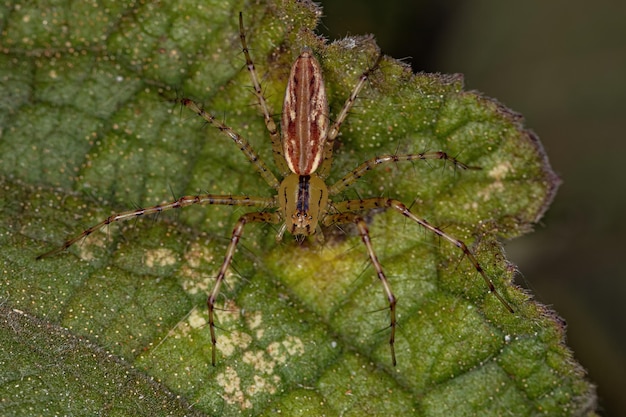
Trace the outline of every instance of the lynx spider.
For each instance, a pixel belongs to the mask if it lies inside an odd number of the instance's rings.
[[[386,295],[390,314],[390,334],[389,341],[392,363],[397,365],[394,346],[396,327],[396,298],[374,250],[366,222],[360,213],[377,208],[392,209],[459,248],[486,282],[490,292],[494,294],[507,310],[514,311],[496,290],[494,285],[466,244],[413,214],[406,205],[396,199],[379,197],[332,202],[329,197],[338,195],[370,170],[385,164],[419,160],[442,159],[461,169],[473,169],[442,151],[416,154],[388,154],[374,157],[362,163],[329,187],[325,182],[331,168],[334,142],[342,125],[371,74],[377,70],[382,60],[382,53],[371,67],[362,73],[333,124],[329,126],[329,112],[321,67],[310,48],[305,47],[292,65],[284,98],[280,133],[264,97],[256,70],[248,50],[241,11],[239,17],[239,30],[240,40],[256,98],[260,106],[271,141],[275,163],[283,178],[280,182],[246,140],[191,99],[183,98],[174,100],[191,110],[232,139],[267,184],[278,192],[273,198],[208,194],[182,197],[169,203],[114,214],[65,242],[62,246],[40,255],[38,259],[60,253],[87,236],[111,223],[196,204],[261,207],[262,211],[243,214],[236,223],[226,253],[207,301],[212,349],[212,365],[216,365],[215,303],[246,223],[262,223],[281,224],[276,239],[281,240],[286,230],[299,239],[321,232],[321,226],[351,223],[355,225]]]

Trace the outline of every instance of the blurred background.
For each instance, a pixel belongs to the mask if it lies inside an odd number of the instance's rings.
[[[324,16],[319,30],[333,40],[347,35],[374,33],[385,54],[398,58],[407,58],[415,71],[463,73],[467,89],[474,89],[497,99],[526,118],[526,125],[540,135],[554,170],[562,177],[563,183],[552,206],[533,233],[506,244],[508,256],[522,271],[516,282],[529,288],[539,301],[552,307],[568,323],[567,342],[598,388],[600,413],[605,416],[626,416],[626,266],[626,171],[626,2],[605,0],[590,2],[579,0],[526,0],[522,2],[505,2],[494,0],[384,0],[323,0]]]

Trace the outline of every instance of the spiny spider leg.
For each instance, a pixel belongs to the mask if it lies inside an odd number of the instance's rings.
[[[222,283],[225,277],[227,270],[230,265],[238,243],[243,233],[244,226],[248,223],[252,222],[263,223],[270,223],[275,224],[280,222],[281,218],[279,214],[275,212],[253,212],[242,215],[237,222],[233,230],[229,244],[222,264],[216,277],[215,283],[207,302],[209,313],[209,324],[212,347],[212,365],[216,366],[216,347],[217,343],[215,331],[215,303]]]
[[[188,98],[182,98],[174,100],[191,110],[232,139],[269,186],[275,189],[279,188],[280,183],[265,163],[253,149],[248,141],[228,126],[218,120],[210,113],[205,110],[198,104],[194,101]]]
[[[339,133],[340,128],[354,104],[358,95],[366,83],[371,74],[379,67],[383,57],[382,52],[377,58],[373,66],[363,72],[349,97],[346,100],[340,112],[335,121],[328,130],[324,147],[323,161],[317,174],[323,179],[327,178],[330,173],[332,163],[334,147],[334,142]]]
[[[390,208],[395,210],[406,217],[417,223],[421,226],[437,235],[447,240],[460,249],[469,260],[477,271],[482,277],[490,290],[509,312],[514,313],[513,309],[496,290],[495,286],[473,254],[464,242],[453,237],[445,233],[439,228],[432,225],[425,220],[416,216],[401,202],[395,199],[380,197],[371,198],[356,200],[348,200],[336,203],[333,206],[337,211],[358,212],[365,210],[377,208]]]
[[[114,214],[97,224],[85,230],[78,235],[64,242],[63,245],[43,254],[39,255],[36,259],[52,256],[65,250],[74,244],[98,230],[112,223],[126,220],[152,214],[157,214],[167,210],[176,209],[196,204],[203,205],[253,206],[262,207],[270,207],[275,205],[274,198],[221,195],[204,194],[206,195],[185,196],[181,197],[175,201],[164,204],[133,210],[118,213]]]
[[[471,169],[475,170],[481,168],[466,165],[455,158],[442,151],[426,152],[416,154],[388,154],[374,157],[366,161],[354,169],[339,180],[329,188],[329,195],[336,195],[353,184],[367,172],[376,168],[381,164],[394,163],[408,161],[434,159],[438,159],[448,161],[452,163],[454,167],[466,170]]]
[[[253,86],[253,90],[263,114],[266,127],[270,135],[275,163],[278,169],[283,177],[290,173],[284,155],[280,135],[264,96],[254,64],[249,53],[244,29],[242,12],[239,12],[239,27],[242,50],[245,56],[246,62],[246,66],[249,72]]]
[[[379,261],[374,251],[371,241],[368,228],[366,223],[362,216],[356,213],[348,212],[344,212],[326,216],[324,220],[325,225],[352,223],[356,225],[360,236],[367,250],[370,259],[379,279],[382,284],[389,303],[390,319],[390,337],[389,342],[393,366],[396,366],[395,344],[396,320],[396,304],[397,300],[392,291],[387,278]]]

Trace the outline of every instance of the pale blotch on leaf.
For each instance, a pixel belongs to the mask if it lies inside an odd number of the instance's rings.
[[[197,242],[194,242],[190,244],[188,249],[184,256],[187,265],[192,268],[200,268],[202,260],[207,263],[211,263],[214,257],[212,253],[207,245],[202,245]]]
[[[300,356],[304,354],[305,350],[304,345],[301,339],[297,337],[293,336],[289,336],[281,343],[286,349],[288,354],[293,356],[294,355],[298,355]]]
[[[145,256],[145,265],[151,268],[157,266],[165,266],[172,265],[176,263],[176,257],[173,251],[164,248],[157,249],[146,251]]]
[[[105,244],[106,234],[102,233],[94,233],[84,238],[80,245],[77,245],[79,249],[78,255],[80,259],[87,261],[91,261],[96,258],[93,252],[93,247],[100,248],[104,248]]]
[[[243,358],[243,362],[252,366],[257,371],[266,374],[273,374],[274,369],[276,362],[272,360],[266,360],[264,351],[259,350],[254,352],[250,351],[244,353]]]
[[[265,334],[265,330],[261,327],[260,327],[263,321],[262,318],[262,313],[257,311],[246,315],[246,324],[250,330],[256,330],[255,335],[257,339],[261,339]]]
[[[211,263],[214,257],[213,254],[207,245],[201,245],[197,242],[193,242],[183,256],[184,262],[179,271],[182,276],[187,278],[182,284],[183,289],[190,295],[194,295],[198,293],[206,293],[213,284],[214,279],[206,274],[206,268],[202,268],[203,264],[206,265]]]
[[[488,174],[489,176],[498,181],[504,180],[509,172],[513,173],[514,169],[509,161],[503,161],[491,169]]]
[[[246,389],[246,393],[251,396],[253,395],[262,393],[275,394],[277,390],[276,386],[280,381],[280,377],[276,375],[272,375],[272,383],[268,379],[258,375],[253,376],[253,384]]]
[[[246,315],[246,322],[248,326],[251,330],[253,330],[260,326],[262,323],[262,313],[259,311],[255,311],[257,312],[253,312],[248,315]]]
[[[505,188],[503,181],[509,173],[513,173],[514,169],[509,161],[503,161],[489,170],[488,175],[495,180],[484,190],[478,193],[480,197],[482,197],[484,201],[488,201],[493,193],[500,193],[504,192]]]
[[[205,326],[207,322],[204,312],[200,312],[198,309],[194,309],[189,316],[188,319],[189,326],[194,329],[196,329],[201,328]]]
[[[241,308],[238,306],[234,300],[226,300],[223,305],[222,310],[223,310],[220,315],[220,322],[224,325],[232,325],[240,321],[241,312]]]
[[[229,404],[238,404],[241,409],[248,409],[252,407],[252,404],[250,400],[246,398],[241,388],[241,379],[238,375],[235,370],[228,366],[224,372],[220,373],[216,376],[216,383],[223,388],[222,398]]]
[[[291,335],[281,342],[272,342],[267,348],[268,353],[278,364],[282,364],[286,363],[290,356],[302,356],[305,352],[304,344],[300,338]]]
[[[244,350],[248,348],[252,341],[252,336],[246,333],[239,331],[234,330],[225,335],[218,335],[217,340],[217,347],[224,356],[230,356],[234,354],[237,350]]]

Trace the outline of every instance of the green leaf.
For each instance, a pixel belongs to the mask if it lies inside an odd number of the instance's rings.
[[[325,230],[325,242],[275,242],[275,225],[247,225],[220,299],[217,366],[213,368],[205,304],[237,218],[246,210],[221,206],[191,207],[150,219],[112,225],[56,256],[35,262],[35,257],[116,212],[161,203],[180,195],[204,193],[267,196],[274,194],[228,138],[187,111],[174,108],[161,97],[182,94],[197,99],[246,139],[272,167],[269,137],[252,94],[240,47],[237,14],[243,10],[249,46],[270,105],[278,115],[290,64],[305,44],[314,50],[323,67],[333,115],[338,113],[359,77],[375,60],[379,52],[372,37],[354,37],[327,44],[313,33],[320,11],[309,3],[284,0],[254,5],[213,1],[139,4],[37,3],[1,5],[0,104],[0,146],[2,278],[0,282],[2,371],[0,412],[4,415],[106,413],[124,415],[190,414],[225,415],[433,415],[594,415],[594,391],[564,343],[564,327],[554,314],[512,283],[515,267],[507,262],[498,242],[528,232],[546,209],[558,185],[536,136],[524,128],[520,117],[491,99],[463,90],[461,77],[413,73],[404,65],[386,56],[364,90],[341,130],[329,185],[374,155],[442,150],[481,170],[458,171],[438,160],[377,167],[336,200],[388,195],[410,205],[413,212],[467,243],[515,313],[507,312],[460,250],[392,211],[366,213],[374,247],[398,299],[397,368],[390,364],[387,302],[358,235],[350,227]]]

